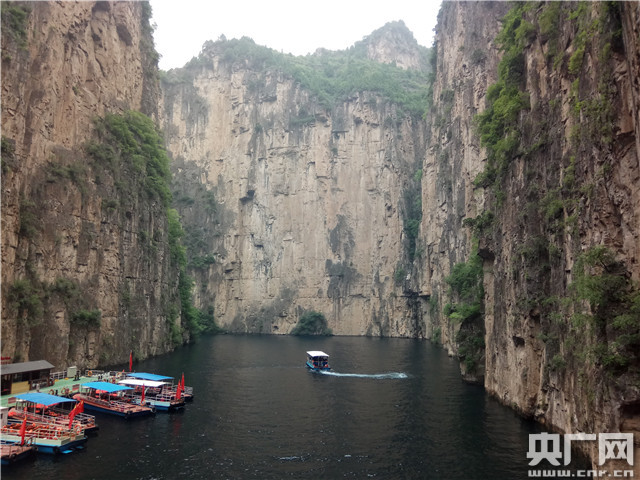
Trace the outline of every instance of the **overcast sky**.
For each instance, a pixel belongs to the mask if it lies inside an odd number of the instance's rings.
[[[223,33],[228,39],[246,36],[252,38],[257,44],[295,55],[306,55],[321,47],[333,50],[344,50],[390,21],[402,20],[413,33],[418,43],[424,46],[431,46],[441,0],[319,0],[312,2],[301,0],[151,0],[153,22],[157,26],[154,34],[156,49],[161,55],[159,66],[164,70],[182,66],[194,56],[198,55],[204,42],[208,40],[217,40]]]

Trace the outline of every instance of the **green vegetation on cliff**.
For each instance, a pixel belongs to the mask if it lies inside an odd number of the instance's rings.
[[[96,120],[96,128],[100,141],[88,143],[86,150],[100,164],[112,170],[122,169],[128,172],[127,179],[129,186],[121,184],[121,191],[136,191],[136,185],[143,186],[148,198],[159,200],[165,208],[167,225],[167,235],[171,262],[178,276],[178,284],[180,308],[169,306],[167,310],[167,319],[169,323],[173,344],[182,343],[182,334],[175,323],[178,309],[182,318],[181,325],[192,336],[205,332],[213,332],[217,331],[212,315],[204,314],[194,307],[192,299],[193,281],[186,273],[186,252],[181,240],[184,235],[178,212],[170,206],[172,202],[170,187],[171,176],[169,168],[169,160],[164,145],[164,141],[150,118],[139,112],[129,111],[121,115],[108,113],[104,118]]]
[[[171,202],[171,195],[169,187],[171,176],[169,168],[169,160],[164,147],[164,142],[150,118],[139,112],[129,111],[122,115],[108,114],[102,119],[96,120],[96,129],[99,135],[103,140],[103,144],[91,143],[87,145],[87,152],[99,161],[106,161],[113,164],[115,154],[120,156],[132,167],[131,172],[135,177],[131,179],[143,184],[150,198],[158,198],[166,208]]]
[[[0,5],[2,24],[3,35],[7,35],[22,48],[26,47],[28,42],[27,25],[29,15],[31,11],[29,7],[23,4],[18,4],[14,2],[8,2],[2,1]]]
[[[509,267],[502,272],[518,292],[518,313],[507,320],[515,332],[528,328],[521,319],[528,318],[540,330],[536,337],[544,344],[544,384],[549,383],[549,375],[575,375],[580,389],[595,409],[595,393],[604,379],[616,379],[616,386],[638,385],[640,334],[640,287],[632,280],[631,267],[625,263],[624,254],[614,242],[601,245],[589,244],[594,236],[589,230],[601,212],[626,208],[611,203],[612,174],[617,168],[615,112],[621,95],[615,74],[615,53],[622,54],[620,7],[618,2],[550,2],[538,4],[524,2],[515,4],[503,20],[502,29],[496,40],[503,53],[498,69],[498,81],[487,90],[487,110],[476,116],[478,135],[487,152],[487,168],[475,179],[475,185],[488,189],[487,210],[474,219],[464,221],[482,241],[483,248],[499,257],[505,253],[501,236],[507,229],[519,245]],[[550,101],[538,91],[536,104],[530,105],[524,87],[527,54],[533,58],[541,44],[548,71],[554,71],[546,87]],[[513,162],[518,162],[524,177],[523,187],[514,186]],[[510,202],[525,199],[517,216],[504,207],[508,195]],[[568,85],[569,118],[563,108],[564,85]],[[532,71],[528,87],[534,91],[537,84]]]
[[[520,132],[518,118],[521,111],[529,106],[528,95],[520,90],[525,70],[523,49],[533,31],[533,26],[523,18],[523,12],[530,9],[532,4],[521,3],[511,9],[503,21],[503,27],[496,40],[504,54],[498,68],[498,82],[490,86],[487,92],[487,109],[476,117],[477,127],[482,147],[486,147],[488,156],[486,168],[475,180],[476,186],[488,187],[493,186],[496,181],[503,178],[512,159],[520,146]]]
[[[616,373],[631,372],[635,375],[640,374],[640,286],[631,280],[625,264],[617,260],[613,251],[603,245],[591,248],[580,256],[576,265],[576,281],[571,285],[575,302],[586,301],[591,309],[589,314],[573,314],[571,321],[574,334],[580,335],[585,329],[598,340],[590,350],[581,350],[609,371]]]
[[[358,44],[350,49],[341,51],[322,51],[313,55],[297,56],[281,53],[267,47],[258,45],[247,36],[240,39],[210,41],[206,42],[200,55],[187,63],[183,69],[171,72],[164,77],[167,82],[178,82],[191,70],[211,66],[211,54],[218,54],[222,61],[231,64],[242,63],[246,68],[262,73],[277,70],[292,77],[315,96],[322,107],[329,109],[358,92],[367,91],[378,93],[397,105],[408,114],[421,116],[425,113],[429,100],[429,85],[432,79],[428,74],[428,49],[421,47],[425,68],[420,70],[403,69],[393,65],[381,63],[367,59],[365,47]],[[254,79],[254,88],[258,88],[262,80]]]
[[[403,215],[404,231],[406,236],[407,242],[405,246],[405,251],[407,252],[409,263],[413,262],[415,256],[420,256],[421,252],[417,248],[419,229],[422,218],[422,169],[418,169],[406,184],[404,192],[404,204]]]
[[[482,316],[484,290],[482,282],[482,259],[478,256],[475,250],[471,255],[469,261],[456,264],[453,268],[451,273],[445,280],[450,287],[451,291],[458,300],[458,302],[445,306],[445,312],[450,319],[457,322],[473,321]]]
[[[445,305],[444,313],[450,321],[460,325],[456,338],[459,359],[464,362],[467,374],[477,373],[484,355],[485,348],[483,315],[484,311],[483,264],[482,258],[477,254],[477,248],[474,248],[468,261],[459,263],[454,266],[451,273],[445,280],[450,288],[450,295],[456,302]]]

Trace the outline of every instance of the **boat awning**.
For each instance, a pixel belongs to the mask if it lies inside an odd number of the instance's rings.
[[[116,384],[105,382],[87,382],[82,384],[81,383],[81,387],[90,388],[92,389],[105,391],[109,393],[112,393],[124,390],[132,390],[132,388]]]
[[[307,355],[311,357],[329,357],[329,355],[321,351],[306,351]]]
[[[140,379],[147,380],[155,381],[172,380],[173,377],[171,377],[159,375],[147,373],[139,373],[133,372],[135,373],[131,373],[127,374],[127,376]]]
[[[71,402],[75,403],[77,400],[57,396],[44,393],[25,393],[14,396],[18,399],[22,400],[36,404],[40,404],[46,406],[67,402]]]
[[[134,386],[141,386],[153,388],[157,388],[167,384],[167,382],[154,381],[150,380],[135,379],[127,379],[117,382],[120,384]]]

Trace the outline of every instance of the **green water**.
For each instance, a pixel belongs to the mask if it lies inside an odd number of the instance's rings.
[[[203,338],[194,345],[134,365],[135,370],[179,377],[184,371],[186,384],[194,387],[195,399],[181,412],[130,421],[99,415],[100,432],[89,438],[85,450],[58,457],[39,455],[34,461],[3,470],[3,478],[30,479],[263,479],[349,478],[404,479],[527,479],[528,434],[540,431],[538,426],[521,418],[486,395],[482,388],[461,382],[457,363],[442,350],[424,341],[352,337],[219,336]],[[306,350],[322,350],[330,354],[331,375],[310,372],[305,368]]]

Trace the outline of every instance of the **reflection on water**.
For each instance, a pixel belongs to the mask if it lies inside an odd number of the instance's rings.
[[[39,456],[35,461],[3,471],[3,477],[21,479],[170,479],[183,478],[280,479],[284,478],[469,479],[514,479],[527,477],[528,434],[539,431],[536,425],[523,420],[485,394],[484,389],[462,383],[456,362],[440,349],[418,340],[341,337],[306,338],[277,336],[218,336],[200,339],[195,345],[135,365],[133,369],[178,377],[184,372],[186,384],[195,387],[195,400],[182,411],[134,421],[99,416],[100,432],[89,440],[84,451],[60,457]],[[312,373],[305,366],[306,350],[323,350],[331,355],[332,372]]]

